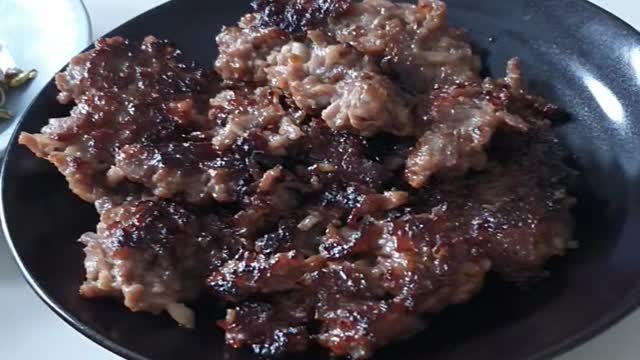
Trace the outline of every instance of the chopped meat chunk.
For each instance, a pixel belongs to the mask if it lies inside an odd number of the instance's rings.
[[[120,206],[111,208],[103,212],[97,232],[84,234],[80,240],[85,246],[85,257],[86,280],[79,290],[82,295],[89,298],[102,297],[122,297],[126,306],[133,311],[146,311],[156,313],[167,311],[172,315],[181,314],[188,315],[176,319],[181,325],[193,327],[193,315],[184,311],[182,303],[195,299],[204,287],[204,283],[211,259],[210,250],[223,248],[224,223],[212,217],[204,221],[199,219],[193,214],[176,204],[162,201],[142,200],[128,202]]]
[[[249,252],[244,253],[239,257],[226,263],[209,278],[209,284],[215,293],[228,300],[237,300],[249,295],[266,294],[288,290],[295,289],[297,282],[313,263],[311,260],[307,265],[303,256],[295,251],[270,255],[266,255]]]
[[[259,130],[268,143],[268,152],[275,154],[282,155],[286,153],[286,148],[293,142],[305,136],[300,127],[305,119],[305,113],[293,108],[287,109],[283,104],[284,96],[280,90],[267,87],[259,87],[255,89],[224,90],[211,100],[211,108],[209,112],[210,119],[221,126],[215,130],[215,134],[212,140],[214,147],[219,150],[226,150],[241,137],[245,137],[251,130]]]
[[[282,46],[288,42],[288,38],[285,32],[274,27],[268,28],[263,28],[258,25],[259,17],[255,14],[248,14],[242,18],[237,27],[224,27],[221,33],[217,36],[216,40],[220,54],[215,63],[215,69],[225,81],[242,82],[265,83],[266,79],[265,69],[268,65],[265,58],[275,49]]]
[[[297,353],[305,351],[309,347],[310,337],[306,325],[311,315],[310,298],[305,296],[284,296],[280,302],[272,304],[264,302],[245,302],[235,308],[227,310],[227,317],[219,324],[225,331],[226,343],[235,348],[250,346],[257,355],[272,357],[289,353]]]
[[[272,51],[268,52],[259,45],[260,51],[251,51],[246,62],[259,67],[259,71],[250,71],[251,65],[244,66],[245,70],[251,74],[260,74],[257,78],[253,77],[228,73],[223,66],[218,71],[225,80],[237,82],[242,81],[268,82],[290,94],[297,107],[309,112],[319,114],[334,129],[347,130],[367,136],[372,135],[380,131],[386,131],[399,135],[410,135],[414,129],[411,120],[409,103],[412,99],[403,93],[393,82],[383,75],[374,59],[359,52],[349,45],[337,43],[325,35],[317,31],[311,31],[305,41],[274,42]],[[246,32],[250,33],[269,31],[269,29],[251,30],[243,28],[245,19],[242,20],[239,28],[227,28],[224,33],[227,40],[234,39],[237,44],[245,40]],[[217,63],[224,64],[229,55],[223,49]]]
[[[417,188],[424,186],[433,174],[460,175],[471,169],[481,170],[485,165],[487,160],[485,151],[496,131],[507,128],[516,131],[525,132],[532,128],[548,127],[549,123],[546,117],[551,115],[552,108],[540,103],[539,99],[526,95],[520,90],[511,88],[509,80],[520,76],[517,66],[517,60],[512,60],[509,67],[510,71],[506,80],[486,80],[480,84],[455,85],[437,90],[432,94],[432,100],[429,106],[429,112],[425,116],[428,120],[428,129],[419,140],[407,160],[405,173],[408,183]]]
[[[332,103],[322,112],[322,117],[330,127],[340,130],[348,130],[360,135],[367,136],[374,135],[381,131],[385,131],[400,136],[412,135],[414,131],[414,125],[411,120],[408,103],[390,81],[386,78],[373,73],[359,74],[340,82],[336,86],[336,93],[332,98]]]
[[[256,180],[252,176],[252,171],[260,171],[260,167],[249,158],[240,156],[244,152],[216,151],[210,142],[186,142],[182,143],[168,143],[159,145],[141,144],[128,145],[124,147],[117,153],[115,164],[111,169],[110,174],[116,173],[119,178],[111,181],[113,183],[123,179],[142,184],[156,196],[167,199],[182,198],[188,202],[198,204],[206,204],[214,200],[220,203],[228,203],[238,201],[246,192],[248,184]],[[238,146],[250,146],[252,151],[255,151],[255,143],[250,144],[248,140],[234,145]]]
[[[343,185],[356,184],[360,187],[377,190],[381,188],[383,183],[388,179],[388,175],[380,162],[367,156],[367,152],[370,147],[368,140],[362,137],[330,129],[321,121],[316,120],[304,129],[308,136],[308,140],[298,145],[298,149],[291,149],[291,157],[308,167],[299,173],[304,177],[310,177],[311,184],[320,187],[329,187],[329,185],[338,183]]]
[[[509,279],[522,280],[539,275],[543,264],[551,257],[565,254],[571,239],[573,223],[570,211],[576,200],[567,193],[566,185],[575,174],[562,163],[561,152],[553,140],[546,139],[515,142],[510,150],[501,149],[504,159],[492,161],[484,172],[473,177],[451,180],[431,191],[424,204],[445,207],[452,218],[465,219],[469,241],[483,249],[491,261],[493,269]]]
[[[172,111],[171,105],[190,100],[196,101],[193,94],[208,88],[202,71],[180,62],[179,52],[168,43],[149,36],[140,47],[118,37],[97,41],[95,49],[74,58],[66,71],[55,78],[61,92],[59,98],[63,102],[75,101],[76,105],[69,117],[53,119],[42,130],[41,134],[21,134],[20,142],[30,147],[34,153],[52,162],[66,177],[72,190],[87,202],[115,192],[108,184],[107,173],[114,163],[116,151],[126,145],[137,143],[156,143],[187,136],[188,132],[182,124],[201,121],[194,112]]]
[[[359,52],[349,45],[337,43],[318,31],[309,32],[306,42],[291,41],[269,56],[267,61],[274,66],[266,68],[267,77],[271,84],[290,93],[297,106],[311,112],[319,113],[331,128],[352,131],[358,134],[369,136],[381,131],[386,131],[399,135],[406,135],[411,133],[413,129],[408,106],[409,98],[386,77],[382,75],[374,59]]]
[[[317,301],[315,317],[322,324],[318,336],[318,342],[337,356],[349,356],[355,359],[367,358],[373,354],[373,350],[395,339],[412,335],[423,328],[423,322],[416,314],[381,298],[383,294],[368,270],[359,268],[347,262],[339,264],[332,264],[325,269],[309,274],[306,280],[309,285],[317,288]]]
[[[234,223],[237,228],[240,235],[247,237],[253,238],[265,230],[278,223],[279,219],[288,214],[300,204],[300,193],[296,190],[297,184],[285,181],[275,185],[268,194],[256,194],[249,199],[249,205],[234,216]]]
[[[365,215],[374,214],[378,212],[385,212],[406,205],[408,201],[409,195],[407,192],[399,191],[389,191],[382,194],[370,194],[363,197],[359,207],[355,208],[350,215],[349,220],[349,224],[354,224]]]
[[[252,5],[260,14],[261,25],[269,27],[274,26],[294,35],[317,27],[323,25],[329,18],[337,16],[346,11],[351,6],[351,0],[253,0]]]
[[[353,4],[345,14],[329,19],[328,32],[334,35],[339,42],[349,44],[364,54],[381,58],[381,65],[393,76],[397,78],[403,87],[413,92],[428,92],[436,85],[450,85],[461,82],[476,82],[479,78],[480,60],[473,53],[470,45],[461,30],[448,28],[446,17],[447,13],[445,4],[438,0],[419,0],[417,5],[405,3],[396,3],[385,0],[366,0]]]
[[[98,97],[118,91],[122,97],[128,96],[133,103],[154,98],[170,97],[177,94],[191,93],[203,87],[203,78],[202,71],[182,62],[180,51],[168,42],[148,36],[140,46],[119,37],[101,39],[96,42],[94,49],[73,58],[65,71],[56,76],[56,84],[61,92],[59,98],[63,104],[73,101],[79,103],[87,97]]]

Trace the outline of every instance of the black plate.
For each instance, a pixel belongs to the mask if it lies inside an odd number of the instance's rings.
[[[528,291],[522,291],[490,279],[484,292],[469,304],[450,308],[436,318],[429,329],[415,338],[380,351],[375,359],[537,359],[549,357],[588,339],[609,326],[635,308],[640,299],[640,196],[640,92],[640,35],[627,25],[604,11],[582,0],[450,0],[450,17],[453,24],[469,29],[479,52],[484,55],[488,72],[501,76],[507,60],[516,54],[522,58],[529,89],[554,101],[569,113],[572,119],[557,131],[574,155],[585,179],[579,190],[580,204],[577,210],[579,249],[551,265],[551,277]],[[97,220],[94,209],[73,196],[62,177],[46,162],[35,159],[23,146],[17,146],[15,135],[3,168],[1,191],[4,229],[27,280],[52,309],[81,332],[114,352],[131,359],[250,359],[246,353],[224,350],[222,333],[212,324],[216,314],[208,314],[199,320],[199,330],[191,332],[177,328],[167,317],[130,313],[114,302],[93,302],[82,300],[76,293],[83,276],[81,246],[74,241],[80,234],[93,228]],[[180,0],[165,4],[129,22],[111,33],[139,39],[148,34],[175,40],[188,56],[210,66],[216,54],[213,38],[223,24],[233,24],[248,8],[245,2]],[[63,116],[68,109],[56,103],[54,85],[50,82],[26,114],[18,130],[36,132],[50,117]],[[320,351],[304,358],[325,358]]]

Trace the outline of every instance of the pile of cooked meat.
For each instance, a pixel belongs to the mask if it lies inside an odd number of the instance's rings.
[[[60,103],[74,105],[68,117],[50,119],[40,134],[21,134],[20,142],[57,167],[77,196],[94,204],[101,217],[96,232],[84,233],[86,280],[79,289],[82,297],[118,297],[131,311],[166,312],[184,326],[192,327],[195,319],[187,304],[202,296],[218,297],[228,306],[226,318],[219,321],[230,347],[249,347],[263,357],[303,351],[316,342],[336,356],[370,357],[375,349],[422,330],[429,318],[449,305],[464,303],[480,290],[487,272],[496,272],[507,281],[520,282],[541,276],[548,258],[564,254],[571,242],[573,197],[566,192],[571,173],[550,130],[557,108],[524,91],[518,59],[508,61],[505,78],[480,78],[480,59],[475,56],[464,32],[447,26],[445,4],[438,0],[420,0],[417,5],[375,0],[256,0],[252,12],[217,36],[219,55],[211,72],[185,61],[173,44],[148,36],[140,45],[118,37],[99,40],[94,49],[75,57],[65,71],[56,76]]]

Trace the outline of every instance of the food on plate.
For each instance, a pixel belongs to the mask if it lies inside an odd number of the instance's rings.
[[[463,31],[447,26],[445,4],[437,0],[419,0],[417,5],[376,0],[258,0],[237,26],[224,27],[217,38],[219,54],[212,72],[193,65],[171,43],[149,36],[140,44],[118,37],[99,40],[94,49],[74,57],[66,70],[56,76],[60,102],[75,105],[68,116],[53,119],[37,134],[21,133],[20,142],[58,168],[75,194],[96,206],[101,219],[95,232],[84,233],[86,279],[79,291],[86,298],[117,297],[132,311],[166,312],[184,327],[194,327],[196,315],[188,305],[200,297],[215,297],[227,304],[227,316],[219,321],[230,347],[248,347],[263,357],[302,352],[317,343],[334,355],[363,360],[388,343],[416,334],[445,307],[466,302],[481,290],[487,273],[496,272],[506,281],[521,283],[542,277],[547,259],[564,255],[572,243],[574,199],[567,188],[575,172],[563,162],[564,153],[551,131],[558,108],[525,91],[518,59],[509,60],[503,78],[481,78],[480,63]]]

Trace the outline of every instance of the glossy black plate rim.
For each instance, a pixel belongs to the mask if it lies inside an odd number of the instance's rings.
[[[88,8],[84,0],[79,0],[79,1],[87,19],[88,19],[88,30],[89,38],[93,40],[94,34],[93,23],[91,15],[88,10]]]
[[[76,330],[97,344],[123,358],[134,360],[150,360],[150,359],[135,353],[101,335],[75,317],[44,291],[37,280],[33,278],[16,250],[5,215],[6,211],[4,200],[6,173],[8,160],[16,147],[21,125],[34,102],[45,92],[41,91],[31,103],[20,118],[12,135],[0,169],[0,220],[4,236],[13,257],[22,275],[35,293],[55,314]],[[636,288],[623,300],[618,308],[611,310],[599,320],[593,323],[588,327],[522,360],[534,360],[549,359],[562,354],[587,342],[619,322],[632,312],[640,307],[640,288]],[[605,17],[611,22],[627,30],[629,36],[635,37],[637,43],[640,44],[640,32],[628,23],[607,10],[587,0],[578,0],[594,10],[597,16]],[[172,0],[152,8],[120,25],[105,35],[106,37],[118,34],[122,28],[127,27],[130,23],[137,22],[149,17],[153,17],[155,13],[164,8],[174,6],[179,0]],[[80,1],[89,20],[91,19],[84,1]],[[92,33],[91,22],[88,33]],[[92,45],[86,49],[91,49]]]
[[[84,15],[87,20],[87,30],[86,28],[87,34],[89,39],[93,39],[94,35],[94,31],[93,27],[92,18],[90,14],[87,6],[84,0],[77,0]],[[26,112],[31,106],[30,104],[25,111],[26,114]],[[15,135],[15,131],[12,135],[11,141],[12,139],[13,141],[13,135]],[[39,93],[36,97],[40,96],[40,94]]]

